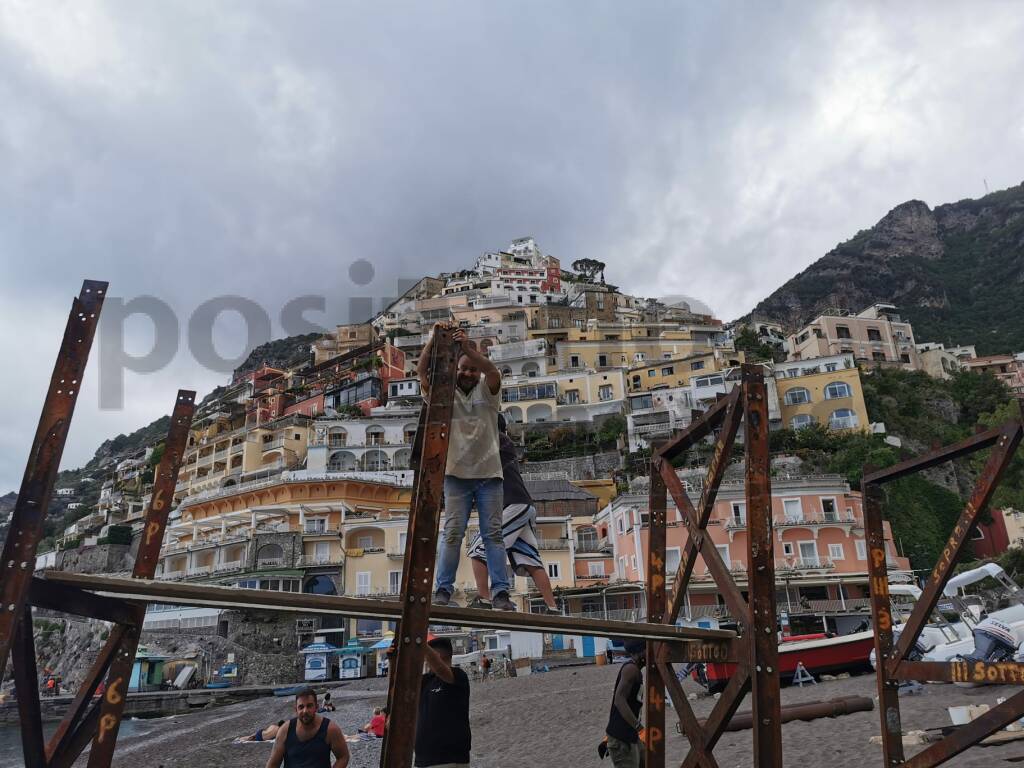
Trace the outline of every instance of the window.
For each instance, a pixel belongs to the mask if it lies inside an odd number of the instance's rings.
[[[911,362],[909,354],[905,353],[904,353],[900,355],[901,362],[908,364]]]
[[[611,385],[601,385],[599,388],[599,400],[604,401],[611,400],[613,396],[612,387]]]
[[[852,338],[849,327],[845,326],[836,326],[836,334],[839,339],[850,339]]]
[[[549,577],[555,579],[560,578],[560,564],[556,562],[552,562],[547,564],[547,572]]]
[[[370,594],[371,584],[371,572],[357,572],[357,595],[365,596]]]
[[[357,539],[357,545],[359,548],[366,549],[373,547],[373,536],[359,536]]]
[[[616,527],[617,533],[622,534],[625,532],[625,528],[624,517],[620,515],[616,519]]]
[[[670,576],[678,571],[681,559],[681,551],[679,547],[675,547],[666,549],[666,562],[665,566],[666,570],[666,574]]]
[[[887,360],[885,353],[876,351],[872,353],[872,360],[874,361],[883,362]]]
[[[794,547],[793,543],[789,542],[783,542],[783,555],[786,557],[790,557],[794,556]]]
[[[826,372],[834,372],[838,370],[838,364],[833,362],[834,363],[826,363],[824,366]]]
[[[734,524],[742,525],[745,524],[745,502],[733,502],[731,506],[731,517]]]
[[[642,386],[642,378],[638,375],[634,375],[632,378],[632,385],[634,388],[638,388]]]
[[[318,518],[308,519],[305,520],[304,533],[315,534],[324,533],[326,530],[326,526],[327,522],[326,518]]]
[[[631,555],[630,557],[630,561],[631,567],[634,571],[637,570],[637,560],[636,555]]]
[[[648,370],[648,377],[653,377],[657,376],[657,370],[652,368]]]
[[[595,577],[601,577],[605,576],[605,563],[602,561],[592,561],[588,563],[588,576]]]
[[[620,574],[619,572],[620,577],[625,578],[626,569],[627,563],[626,557],[619,557],[619,568]]]
[[[805,564],[810,565],[818,565],[819,563],[816,544],[813,540],[809,542],[798,542],[800,560]]]
[[[404,553],[406,549],[407,541],[407,532],[399,532],[399,551]]]
[[[791,418],[790,423],[791,429],[796,430],[802,429],[810,426],[815,423],[815,418],[810,414],[797,414]]]
[[[851,387],[845,382],[832,382],[825,387],[825,399],[834,399],[847,398],[851,397]]]
[[[867,560],[866,542],[863,540],[855,540],[856,556],[858,560]]]
[[[881,334],[879,330],[875,328],[870,328],[866,330],[868,335],[868,340],[874,342],[881,342],[882,338]]]
[[[661,368],[661,376],[670,376],[674,374],[674,367],[670,366]]]
[[[727,568],[731,567],[731,562],[729,554],[729,547],[725,544],[715,546],[721,556],[724,563]]]
[[[690,367],[691,371],[697,370],[701,370],[705,368],[705,361],[701,360],[702,361],[695,361],[690,363]]]
[[[847,408],[843,408],[832,412],[829,422],[829,427],[836,430],[851,429],[858,427],[858,418],[855,412]]]
[[[828,544],[830,560],[841,560],[845,559],[844,548],[841,543]]]
[[[576,368],[580,367],[580,357],[577,355],[570,355],[570,368]]]
[[[802,507],[800,499],[784,499],[783,504],[784,514],[786,522],[799,522],[803,520]]]
[[[796,387],[789,390],[785,393],[785,404],[792,405],[810,403],[811,399],[809,391],[805,388],[801,387]]]
[[[634,354],[634,361],[639,362],[641,362],[645,360],[645,353],[639,352]]]
[[[821,501],[824,520],[834,522],[838,520],[837,508],[835,499],[829,498],[823,498]]]
[[[567,404],[575,404],[579,403],[580,399],[579,394],[579,390],[575,389],[567,390],[565,394]]]
[[[607,367],[608,365],[607,359],[607,355],[601,353],[598,357],[598,361],[597,363],[599,367]]]
[[[317,541],[314,546],[314,562],[321,563],[325,563],[330,561],[330,541]]]

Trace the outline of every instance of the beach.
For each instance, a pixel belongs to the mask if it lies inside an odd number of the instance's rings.
[[[481,768],[611,766],[610,759],[599,761],[597,751],[607,717],[616,668],[587,666],[561,669],[528,677],[472,682],[471,721],[473,736],[473,765]],[[264,765],[271,749],[268,744],[231,744],[233,738],[290,716],[291,699],[268,698],[172,718],[131,722],[119,741],[113,764],[117,768],[239,768]],[[878,710],[809,722],[783,724],[784,762],[790,766],[818,765],[833,768],[871,768],[882,765],[881,748],[868,740],[879,733]],[[948,685],[927,685],[921,695],[903,696],[901,702],[905,730],[936,728],[950,724],[946,706],[987,703],[994,706],[997,696],[1009,697],[1019,689],[1003,685],[969,689]],[[332,693],[339,708],[330,715],[348,735],[368,720],[374,706],[385,704],[385,680],[357,681]],[[875,677],[867,675],[782,690],[783,705],[857,695],[875,698]],[[1024,755],[1024,741],[997,746],[972,748],[947,764],[983,768],[1010,764],[1005,759]],[[721,768],[741,768],[751,765],[751,731],[724,734],[714,753]],[[350,744],[353,768],[374,768],[379,764],[380,742],[376,740]],[[673,710],[667,709],[667,765],[677,766],[686,755],[687,743],[675,730]],[[699,718],[707,716],[715,702],[695,684],[687,681],[683,688],[699,697],[690,702]],[[920,748],[907,748],[908,757]],[[84,757],[76,765],[85,766]]]

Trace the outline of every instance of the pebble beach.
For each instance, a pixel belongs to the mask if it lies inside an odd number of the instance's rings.
[[[473,765],[482,768],[611,766],[610,760],[600,761],[596,752],[607,716],[616,668],[589,666],[556,670],[521,678],[472,682],[471,721],[473,736]],[[113,764],[117,768],[263,768],[270,753],[268,743],[232,744],[233,739],[290,715],[291,699],[267,698],[181,716],[132,722],[120,739]],[[816,765],[832,768],[871,768],[882,765],[881,749],[869,739],[879,733],[878,710],[809,722],[794,722],[783,725],[785,765],[797,766]],[[999,685],[972,689],[946,685],[927,685],[922,694],[903,697],[901,703],[905,730],[937,728],[949,725],[947,706],[987,703],[994,706],[997,697],[1011,695],[1019,689]],[[334,690],[332,695],[339,708],[330,715],[349,735],[368,720],[373,707],[386,703],[385,680],[365,680]],[[874,698],[875,678],[868,675],[782,689],[783,706],[855,695]],[[1024,758],[1024,740],[997,746],[973,748],[946,764],[982,768],[1016,764],[1010,758]],[[721,768],[744,768],[751,765],[751,732],[725,733],[714,753]],[[375,740],[350,744],[353,768],[374,768],[379,764],[380,742]],[[686,755],[687,741],[675,731],[673,711],[668,709],[668,765],[678,765]],[[690,702],[699,718],[708,715],[715,701],[694,683],[686,682],[684,689],[697,697]],[[907,757],[923,747],[909,747]],[[84,756],[76,765],[85,766]]]

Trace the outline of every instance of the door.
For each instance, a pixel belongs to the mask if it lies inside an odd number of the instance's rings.
[[[556,635],[552,635],[551,644],[553,650],[564,650],[564,641],[563,636],[559,634],[554,634]]]
[[[584,636],[582,640],[583,656],[586,657],[593,657],[596,655],[595,648],[595,641],[594,637]]]
[[[817,564],[818,560],[816,546],[815,542],[799,542],[799,557],[803,564],[812,565]]]

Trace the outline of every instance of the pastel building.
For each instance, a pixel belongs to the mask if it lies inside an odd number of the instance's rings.
[[[856,363],[870,366],[886,364],[909,369],[921,369],[921,363],[910,323],[902,320],[892,304],[875,304],[856,314],[838,310],[820,315],[796,333],[787,338],[789,360],[803,360],[849,353],[854,357]]]
[[[794,612],[810,611],[832,619],[863,609],[868,601],[868,571],[861,496],[839,476],[772,478],[773,535],[778,606]],[[617,579],[633,583],[644,583],[648,548],[647,493],[623,493],[598,515],[598,524],[609,531]],[[743,481],[722,482],[707,531],[711,541],[743,590],[747,571],[747,520]],[[697,564],[686,595],[684,615],[725,617],[724,603],[702,559]],[[677,508],[668,496],[667,572],[677,572],[687,536]],[[897,553],[887,521],[885,527],[887,553],[892,570],[909,571],[909,561]],[[699,478],[690,478],[688,493],[695,506],[700,496]]]
[[[775,364],[775,384],[781,409],[781,416],[784,426],[791,429],[799,429],[816,423],[836,430],[867,429],[868,417],[858,368],[851,353],[839,355]]]

